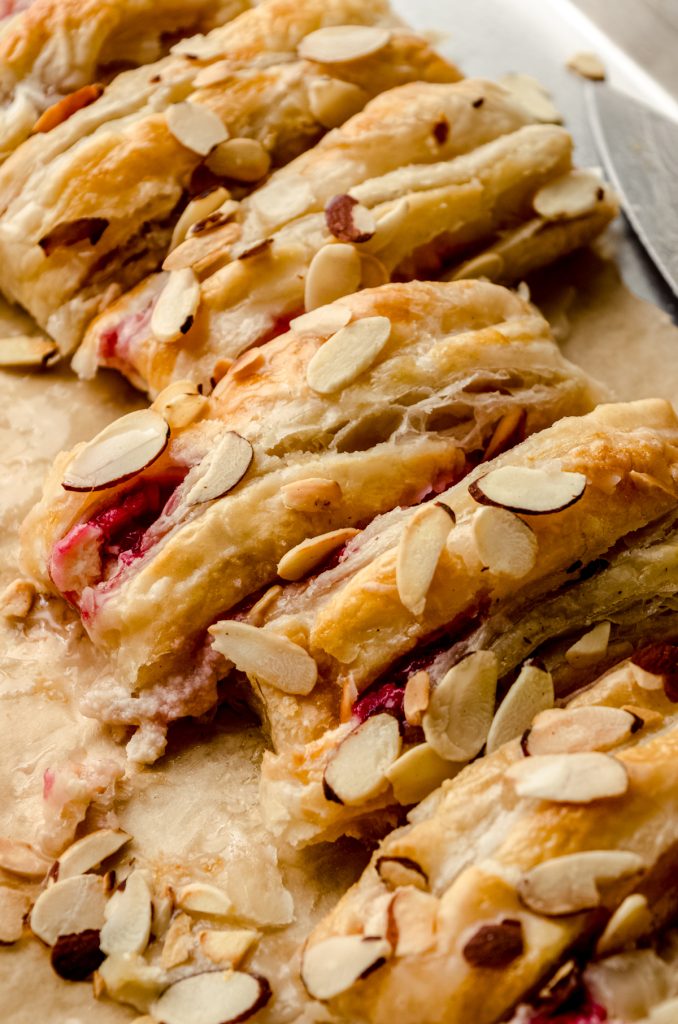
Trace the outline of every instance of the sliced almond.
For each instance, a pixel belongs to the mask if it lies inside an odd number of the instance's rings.
[[[486,743],[486,753],[491,753],[507,742],[523,734],[538,713],[553,707],[555,696],[551,674],[534,663],[526,663],[500,705],[493,719]]]
[[[504,261],[500,254],[487,251],[464,262],[455,270],[450,279],[455,280],[486,278],[490,280],[500,279],[504,271]]]
[[[51,951],[50,960],[52,968],[58,976],[69,981],[83,981],[90,977],[102,963],[104,956],[99,945],[99,932],[95,929],[90,929],[85,931],[58,937]]]
[[[238,967],[253,947],[259,941],[260,933],[254,930],[246,929],[239,929],[235,930],[203,930],[198,933],[199,948],[204,955],[215,964]]]
[[[397,552],[396,573],[396,581],[399,597],[403,605],[414,615],[419,616],[424,612],[427,596],[441,555],[453,523],[448,511],[437,503],[427,503],[420,508],[408,520],[402,533]]]
[[[323,127],[330,129],[338,127],[364,107],[369,98],[368,94],[358,85],[338,79],[324,78],[313,78],[309,85],[309,107],[312,114]]]
[[[382,855],[377,858],[375,868],[381,879],[390,887],[394,889],[406,886],[411,886],[424,891],[428,890],[429,881],[426,873],[417,862],[409,858],[396,856]]]
[[[215,649],[242,671],[259,679],[287,693],[306,695],[311,692],[317,682],[317,667],[315,662],[303,648],[286,638],[269,631],[236,621],[224,621],[210,627],[209,632],[213,635]]]
[[[521,73],[509,73],[499,79],[500,84],[509,91],[514,99],[529,112],[534,119],[543,123],[558,123],[562,122],[562,117],[551,101],[550,95],[543,85],[536,79],[529,75]]]
[[[455,764],[439,756],[429,743],[421,743],[404,753],[387,769],[386,774],[392,788],[396,801],[404,807],[419,803],[442,784],[445,780],[453,777],[463,768],[465,763]]]
[[[86,85],[63,97],[44,111],[33,126],[32,134],[46,133],[52,130],[60,124],[64,122],[79,110],[84,108],[97,100],[103,94],[104,86],[97,83]]]
[[[265,360],[264,355],[260,349],[256,348],[245,352],[230,366],[229,373],[231,378],[239,381],[247,378],[258,372],[264,366]]]
[[[271,159],[267,150],[258,140],[250,138],[235,138],[220,142],[209,155],[206,162],[207,166],[212,172],[220,177],[229,178],[239,182],[252,183],[259,181],[267,174],[270,168]]]
[[[328,1000],[347,990],[360,979],[375,970],[385,962],[392,953],[390,944],[384,938],[370,938],[355,934],[328,938],[306,948],[302,957],[301,977],[307,992],[315,999]]]
[[[567,67],[584,78],[594,81],[603,81],[606,77],[606,72],[605,65],[597,54],[590,52],[580,52],[572,56],[567,63]]]
[[[191,381],[187,379],[181,379],[172,382],[160,391],[152,403],[151,408],[163,415],[166,404],[179,397],[198,394],[197,386]]]
[[[503,415],[498,422],[490,439],[486,446],[482,461],[486,462],[491,460],[500,454],[524,440],[527,415],[525,408],[515,408]]]
[[[50,362],[58,357],[58,349],[54,342],[42,336],[20,335],[15,335],[0,339],[0,368],[31,368],[36,367],[45,368]]]
[[[291,581],[298,581],[310,573],[334,551],[345,544],[360,532],[356,529],[343,528],[310,538],[300,543],[286,553],[279,562],[277,568],[277,574],[283,579]]]
[[[472,529],[478,555],[482,563],[494,573],[518,579],[528,575],[537,563],[538,551],[538,542],[533,530],[516,515],[507,509],[490,506],[486,506],[476,510],[472,520]]]
[[[626,945],[633,943],[650,931],[652,927],[652,915],[649,909],[647,898],[639,893],[634,893],[626,897],[613,913],[608,922],[596,945],[596,956],[605,956],[622,949]]]
[[[140,955],[116,955],[106,957],[95,976],[95,990],[106,994],[116,1001],[130,1004],[140,1011],[148,1010],[150,1004],[167,985],[167,974],[160,966],[148,964]]]
[[[584,706],[573,708],[546,710],[536,717],[530,730],[523,736],[522,745],[525,752],[530,755],[535,755],[592,751],[603,751],[614,747],[626,741],[638,727],[637,719],[629,712],[618,708],[602,706]]]
[[[403,707],[405,718],[408,724],[414,726],[421,726],[422,718],[428,706],[430,695],[430,677],[426,671],[422,670],[415,673],[408,678],[405,688]]]
[[[171,105],[166,114],[167,125],[170,132],[179,143],[197,154],[205,156],[218,145],[228,139],[228,132],[221,120],[215,113],[206,107],[187,101]]]
[[[385,47],[391,38],[391,33],[388,29],[375,26],[351,25],[337,25],[318,29],[304,37],[298,47],[298,55],[304,59],[326,64],[349,62],[374,54]]]
[[[170,245],[170,251],[182,243],[191,227],[207,218],[218,209],[231,197],[228,191],[225,187],[215,187],[192,200],[187,204],[175,226]]]
[[[351,383],[364,372],[371,367],[387,343],[391,332],[391,322],[387,317],[375,316],[355,321],[340,330],[321,346],[312,357],[307,366],[306,376],[309,387],[320,394],[332,394]]]
[[[500,922],[481,926],[465,944],[462,952],[465,960],[474,967],[500,969],[506,967],[523,954],[524,950],[523,931],[521,921],[514,919],[505,919]]]
[[[388,915],[388,923],[386,937],[393,949],[393,955],[399,957],[420,955],[432,948],[436,939],[436,924],[439,905],[439,901],[432,895],[419,889],[408,887],[395,892],[389,906]]]
[[[533,199],[533,209],[541,216],[550,221],[567,220],[589,214],[606,195],[599,177],[591,171],[575,169],[541,187]]]
[[[22,935],[24,920],[30,907],[30,900],[27,895],[6,886],[0,886],[0,945],[12,944],[20,939]]]
[[[0,614],[8,619],[24,620],[30,612],[36,596],[36,587],[30,580],[16,579],[6,587],[0,596]]]
[[[79,875],[54,883],[40,893],[33,907],[30,918],[30,926],[35,935],[48,945],[52,946],[60,935],[70,935],[92,929],[99,930],[104,922],[104,911],[106,906],[103,879],[95,875]]]
[[[311,333],[326,337],[334,334],[347,325],[351,319],[352,313],[349,308],[335,303],[331,305],[320,307],[293,319],[290,323],[290,328],[298,334]]]
[[[281,496],[283,504],[286,508],[297,511],[310,512],[325,510],[338,505],[343,497],[341,487],[337,481],[324,478],[307,478],[284,485],[281,489]]]
[[[365,250],[371,253],[377,253],[384,249],[403,229],[410,210],[410,202],[404,197],[395,202],[390,208],[377,219],[373,236],[361,245],[361,253]]]
[[[390,281],[390,275],[386,267],[378,257],[370,253],[360,251],[361,271],[361,288],[368,289],[380,287]]]
[[[628,789],[628,775],[625,766],[619,761],[604,752],[582,752],[533,756],[522,759],[506,769],[506,777],[512,781],[518,796],[567,803],[589,803],[596,800],[622,795]]]
[[[277,584],[268,588],[264,593],[248,612],[247,618],[249,623],[256,626],[262,625],[265,621],[269,611],[276,602],[283,592],[283,588]]]
[[[214,970],[185,978],[170,986],[151,1006],[151,1015],[163,1024],[233,1024],[247,1020],[269,1001],[271,992],[268,982],[263,978],[242,972]]]
[[[678,699],[678,647],[672,644],[661,642],[650,645],[634,652],[630,660],[631,671],[638,685],[642,688],[650,690],[663,688],[669,700],[675,703]]]
[[[309,182],[304,177],[287,172],[279,179],[279,175],[274,175],[271,182],[253,193],[250,201],[253,208],[266,225],[279,226],[313,209],[316,202],[315,194]]]
[[[325,218],[328,229],[333,236],[342,242],[355,243],[366,242],[374,235],[376,226],[373,213],[348,194],[341,194],[334,196],[325,206]]]
[[[228,493],[240,482],[247,472],[252,462],[254,453],[251,443],[236,432],[230,431],[225,433],[215,447],[205,458],[200,465],[202,473],[190,489],[184,500],[188,506],[215,500],[222,497]]]
[[[163,453],[169,438],[169,428],[164,418],[152,409],[142,409],[128,414],[116,420],[78,451],[67,466],[62,483],[64,490],[86,492],[105,489],[128,480],[152,464]]]
[[[151,893],[145,876],[140,870],[135,870],[126,879],[124,889],[118,890],[107,903],[105,911],[105,922],[101,928],[100,947],[107,954],[141,954],[145,949],[150,938],[151,922]]]
[[[398,757],[402,744],[398,722],[393,716],[384,713],[372,716],[359,725],[343,739],[328,761],[323,778],[323,788],[326,799],[343,805],[356,806],[364,803],[376,796],[388,787],[387,770]]]
[[[635,852],[619,850],[592,850],[556,857],[537,865],[525,874],[519,884],[518,893],[523,903],[534,912],[548,916],[562,916],[592,909],[602,904],[600,888],[640,873],[643,867],[643,861]]]
[[[307,271],[305,281],[304,303],[306,311],[311,311],[357,291],[361,281],[361,262],[359,253],[353,246],[343,243],[324,245],[312,258]]]
[[[194,882],[185,886],[177,892],[176,897],[177,906],[187,912],[219,917],[227,917],[233,913],[233,904],[223,889],[211,884],[202,882]]]
[[[562,511],[575,503],[583,496],[587,483],[586,477],[580,473],[557,470],[514,466],[502,466],[473,481],[469,486],[469,494],[480,504],[497,506],[515,513],[530,515],[548,514]]]
[[[565,651],[565,657],[568,663],[574,667],[581,668],[591,666],[604,658],[607,652],[612,624],[608,621],[603,621],[596,625]]]
[[[192,919],[186,914],[178,914],[171,922],[163,943],[161,958],[161,965],[167,971],[186,962],[190,957],[193,949],[194,941],[192,933]]]
[[[30,844],[0,837],[0,869],[20,877],[31,879],[40,879],[45,877],[50,868],[50,862]]]
[[[497,659],[492,651],[477,651],[470,654],[448,671],[432,692],[428,708],[423,718],[423,728],[427,741],[442,758],[457,762],[466,761],[478,755],[486,740],[494,712],[497,681]]]
[[[209,401],[205,396],[198,394],[178,395],[165,403],[162,414],[172,431],[180,431],[197,421],[207,410],[209,406]]]
[[[85,836],[75,842],[62,853],[57,862],[56,874],[58,879],[63,879],[88,872],[121,849],[131,838],[127,833],[119,829],[101,829]]]
[[[227,197],[219,207],[195,222],[188,228],[187,235],[189,239],[208,234],[225,225],[230,221],[239,208],[239,203]],[[192,249],[194,269],[198,272],[202,271],[201,262],[209,257],[211,250],[208,246],[202,247],[195,243]],[[173,269],[171,266],[164,269]],[[218,257],[218,252],[214,258]]]
[[[190,267],[179,270],[171,271],[165,285],[155,305],[151,318],[151,331],[157,340],[164,343],[175,342],[187,334],[192,327],[200,302],[200,284],[194,271]]]

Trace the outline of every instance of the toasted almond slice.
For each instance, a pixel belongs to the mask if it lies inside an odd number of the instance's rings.
[[[266,253],[274,245],[274,240],[271,236],[251,243],[246,243],[234,246],[232,251],[234,258],[243,260],[259,256]]]
[[[67,466],[62,483],[64,490],[87,492],[106,489],[129,479],[151,465],[163,453],[169,438],[169,427],[163,417],[150,408],[130,413],[116,420],[78,451]]]
[[[187,238],[192,238],[210,233],[228,223],[239,208],[239,202],[228,198],[216,209],[190,226],[187,233]],[[196,272],[201,272],[200,262],[209,255],[209,248],[202,249],[196,245],[193,250],[193,265]]]
[[[158,341],[166,343],[175,342],[187,334],[192,327],[200,302],[200,284],[194,271],[190,267],[170,272],[167,282],[154,307],[151,319],[151,331]]]
[[[290,328],[297,333],[311,333],[326,337],[334,334],[347,325],[351,319],[352,313],[348,307],[335,303],[330,305],[320,307],[293,319],[290,323]]]
[[[195,198],[187,204],[175,226],[170,244],[170,252],[183,242],[190,228],[202,221],[221,207],[230,197],[228,190],[220,186],[216,186]]]
[[[494,573],[518,579],[528,575],[537,563],[538,551],[538,542],[533,530],[516,515],[507,509],[490,506],[486,506],[476,510],[472,522],[472,528],[478,554],[482,563]]]
[[[359,287],[361,280],[361,262],[359,253],[353,246],[343,243],[336,243],[322,246],[312,259],[306,274],[304,299],[305,309],[311,311],[355,292]]]
[[[36,587],[30,580],[16,579],[6,587],[0,596],[0,612],[5,618],[21,620],[25,619],[31,610],[36,596]]]
[[[469,492],[475,501],[484,505],[494,505],[516,513],[531,515],[549,514],[561,511],[576,503],[583,495],[587,484],[586,478],[582,473],[507,465],[495,469],[473,481],[469,486]]]
[[[404,197],[398,200],[384,213],[377,219],[374,233],[371,238],[360,245],[361,252],[366,251],[372,253],[378,253],[388,245],[402,229],[410,210],[410,205],[408,199]]]
[[[393,949],[393,955],[397,957],[422,955],[434,945],[439,901],[432,895],[419,889],[408,887],[395,892],[388,908],[388,920],[386,937]]]
[[[387,770],[398,757],[402,744],[398,722],[393,716],[383,713],[372,716],[361,723],[342,740],[328,761],[323,778],[323,788],[326,799],[343,805],[354,806],[365,803],[388,787]]]
[[[376,226],[373,214],[353,197],[347,194],[340,194],[333,197],[325,206],[325,219],[329,230],[334,237],[343,242],[355,243],[366,242],[374,235]]]
[[[317,667],[315,662],[304,649],[287,638],[266,630],[242,622],[224,621],[211,626],[209,631],[214,638],[214,648],[242,671],[259,679],[287,693],[305,695],[311,692],[317,682]]]
[[[579,668],[587,667],[596,663],[605,657],[608,648],[611,626],[610,621],[604,621],[599,623],[586,633],[565,652],[565,657],[568,663],[574,667]]]
[[[316,200],[311,184],[302,176],[289,174],[280,182],[274,178],[270,185],[266,185],[256,190],[251,196],[251,205],[265,224],[279,226],[308,211],[314,207]]]
[[[504,272],[504,261],[500,254],[488,251],[480,254],[462,263],[453,273],[451,280],[486,278],[490,280],[498,280]]]
[[[165,970],[169,970],[187,961],[191,955],[194,943],[192,932],[192,919],[186,914],[180,913],[172,920],[164,940],[161,955],[161,965]]]
[[[204,955],[214,963],[226,966],[238,967],[255,944],[259,941],[260,933],[254,930],[246,929],[238,929],[236,930],[203,930],[198,933],[199,948]]]
[[[407,806],[419,803],[447,779],[452,778],[465,766],[465,762],[456,764],[439,756],[429,743],[421,743],[402,754],[387,770],[386,774],[392,788],[395,799],[400,805]]]
[[[421,725],[423,715],[428,706],[430,695],[430,678],[428,672],[421,670],[410,676],[406,683],[403,706],[406,721],[411,725],[416,726]]]
[[[437,503],[427,503],[417,510],[405,525],[398,547],[396,569],[396,581],[399,597],[403,605],[414,615],[418,616],[422,614],[425,608],[427,595],[430,587],[442,552],[453,524],[448,512]]]
[[[568,803],[589,803],[595,800],[614,797],[624,794],[628,787],[628,774],[624,764],[604,752],[582,752],[534,756],[522,759],[506,769],[506,777],[512,781],[519,796]]]
[[[187,912],[222,917],[227,917],[234,911],[232,902],[224,890],[214,885],[203,882],[194,882],[185,886],[177,892],[176,897],[177,906]]]
[[[105,922],[101,928],[100,947],[107,954],[141,954],[145,949],[150,938],[151,922],[151,895],[147,880],[141,871],[135,870],[127,877],[124,889],[118,890],[107,903],[105,910]]]
[[[662,690],[664,684],[663,679],[663,675],[651,672],[629,661],[629,669],[637,685],[643,689],[650,691]]]
[[[58,356],[58,349],[54,342],[42,336],[22,335],[15,335],[0,339],[0,368],[22,368],[45,367]]]
[[[495,654],[489,651],[475,651],[451,668],[432,692],[428,708],[423,718],[423,728],[427,741],[441,757],[454,762],[467,761],[478,754],[486,740],[494,713],[497,678],[497,660]]]
[[[45,858],[30,844],[0,837],[0,869],[23,878],[40,879],[46,875],[50,868],[50,862]]]
[[[230,367],[229,372],[231,378],[239,381],[245,379],[258,372],[264,365],[265,359],[261,349],[255,348],[245,352],[239,357],[235,361]]]
[[[375,868],[381,879],[389,886],[394,889],[406,886],[412,886],[425,892],[428,888],[429,882],[427,874],[416,861],[406,857],[383,855],[377,858]]]
[[[603,81],[606,77],[605,65],[597,54],[589,52],[580,52],[572,56],[567,63],[567,67],[576,73],[583,77],[593,81]]]
[[[391,945],[384,938],[369,938],[354,934],[328,938],[306,948],[302,957],[301,978],[306,989],[312,997],[321,1000],[328,1000],[348,989],[360,979],[378,968],[392,953]]]
[[[218,145],[228,139],[228,132],[218,115],[206,107],[187,101],[174,104],[168,108],[166,115],[167,126],[170,132],[179,143],[197,154],[205,156]]]
[[[554,702],[554,692],[553,681],[550,673],[536,664],[527,662],[523,667],[495,714],[487,739],[486,752],[491,753],[505,743],[523,734],[538,713],[553,707]]]
[[[502,416],[495,427],[493,434],[485,449],[482,462],[488,462],[497,456],[523,440],[525,436],[525,429],[527,414],[525,408],[514,408]]]
[[[140,955],[122,955],[114,954],[104,960],[94,978],[96,993],[106,994],[116,1001],[130,1004],[139,1010],[146,1010],[151,1002],[167,985],[167,974],[160,966],[148,964]]]
[[[613,913],[596,945],[596,956],[605,956],[621,949],[626,945],[632,943],[650,931],[652,924],[652,916],[649,910],[647,898],[639,893],[634,893],[626,897]]]
[[[304,37],[298,47],[298,55],[304,59],[326,64],[341,63],[356,60],[374,54],[387,45],[391,37],[391,33],[388,29],[375,26],[351,25],[338,25],[318,29]]]
[[[58,937],[51,951],[50,960],[52,968],[58,976],[69,981],[85,981],[99,967],[104,959],[104,955],[100,949],[99,942],[99,933],[95,928],[81,932]]]
[[[625,742],[638,727],[637,721],[634,715],[618,708],[592,705],[572,708],[546,710],[536,717],[530,730],[523,736],[522,745],[527,755],[535,755],[606,750]]]
[[[55,873],[60,880],[88,872],[99,865],[129,842],[131,837],[124,830],[107,828],[98,830],[87,835],[76,841],[61,854],[57,862],[57,869]]]
[[[103,924],[106,902],[103,879],[95,875],[78,875],[54,883],[40,893],[33,907],[30,918],[30,926],[35,935],[48,945],[52,946],[60,935],[69,935],[92,929],[100,929]]]
[[[30,898],[25,894],[6,886],[0,886],[0,945],[12,944],[21,938],[23,930],[24,919],[30,907]]]
[[[240,482],[247,472],[252,462],[254,453],[251,443],[236,432],[228,431],[222,437],[215,447],[201,462],[201,474],[189,491],[185,499],[187,505],[199,504],[220,498],[229,492]]]
[[[534,196],[533,207],[536,212],[547,220],[552,221],[572,219],[590,213],[604,197],[605,193],[599,177],[591,171],[576,169],[555,179],[542,187]]]
[[[266,618],[268,611],[276,602],[283,592],[283,588],[277,584],[268,588],[264,593],[248,612],[247,619],[250,624],[257,626],[262,625]]]
[[[191,381],[187,379],[182,379],[173,382],[160,391],[150,406],[162,415],[166,404],[175,398],[198,394],[197,386]]]
[[[306,376],[309,387],[320,394],[332,394],[351,383],[364,372],[371,367],[387,343],[391,332],[391,322],[387,317],[375,316],[355,321],[340,330],[319,348],[308,362]]]
[[[201,417],[207,410],[209,406],[209,401],[205,396],[198,394],[178,395],[164,404],[163,415],[171,430],[176,431],[182,430],[189,426]]]
[[[342,724],[351,720],[353,716],[353,708],[358,696],[358,690],[353,676],[349,673],[346,677],[342,677],[341,684],[340,717],[340,721]]]
[[[643,868],[643,860],[634,852],[621,850],[590,850],[553,858],[538,865],[525,873],[518,887],[518,893],[523,903],[534,912],[548,916],[561,916],[595,908],[601,904],[601,895],[599,888],[640,873]]]
[[[327,509],[340,503],[342,498],[342,491],[339,482],[324,478],[307,478],[282,486],[281,491],[281,496],[284,507],[292,510],[309,512]]]
[[[255,139],[249,138],[234,138],[221,142],[209,155],[206,162],[209,169],[218,176],[233,179],[238,182],[253,183],[261,180],[269,172],[271,161],[270,155],[262,143]]]
[[[86,85],[63,97],[44,111],[33,126],[32,134],[47,133],[70,118],[73,114],[94,102],[101,96],[104,90],[104,86],[98,83]]]
[[[328,129],[338,127],[364,107],[369,98],[368,94],[358,85],[338,79],[324,77],[313,79],[309,85],[309,107],[312,114],[321,125]]]
[[[545,123],[561,123],[562,117],[551,101],[549,93],[539,81],[530,75],[519,73],[509,73],[499,79],[500,84],[510,92],[513,98],[525,108],[535,120]]]
[[[234,1024],[248,1019],[269,1001],[271,993],[270,986],[264,978],[238,971],[225,971],[213,970],[184,978],[169,987],[151,1006],[152,1016],[163,1024]]]
[[[277,567],[277,573],[283,580],[297,581],[307,575],[336,549],[342,546],[359,533],[358,529],[344,528],[306,539],[288,551],[280,560]]]

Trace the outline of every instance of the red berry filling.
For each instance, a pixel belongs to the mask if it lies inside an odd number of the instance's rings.
[[[593,1000],[588,992],[584,997],[584,1002],[575,1009],[569,1008],[544,1013],[540,1011],[530,1017],[530,1024],[604,1024],[608,1018],[607,1011]]]

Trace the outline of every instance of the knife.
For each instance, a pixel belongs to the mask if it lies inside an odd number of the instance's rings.
[[[619,196],[624,210],[634,230],[658,269],[678,297],[678,124],[642,103],[605,85],[592,83],[587,90],[589,115],[597,147],[609,177]]]

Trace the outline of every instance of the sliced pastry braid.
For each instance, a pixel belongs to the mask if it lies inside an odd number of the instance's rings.
[[[340,123],[378,92],[414,79],[456,81],[460,74],[433,51],[427,42],[392,24],[385,0],[268,0],[228,24],[181,46],[161,61],[118,75],[98,99],[46,134],[27,140],[0,169],[0,287],[8,298],[23,305],[66,353],[77,346],[89,321],[123,291],[161,265],[177,227],[179,238],[187,221],[177,224],[190,197],[197,194],[202,218],[224,205],[237,206],[229,190],[240,196],[273,167],[289,161],[320,138],[329,124]],[[327,63],[304,56],[304,44],[323,31],[344,31],[353,25],[363,49],[342,63]]]
[[[677,647],[664,648],[670,657],[652,674],[626,661],[565,707],[540,713],[522,741],[515,738],[445,783],[409,815],[409,824],[393,832],[380,844],[363,876],[311,935],[302,953],[301,974],[310,995],[323,1001],[343,1020],[381,1024],[396,1019],[403,1024],[498,1024],[522,1002],[513,1024],[601,1024],[606,1020],[634,1021],[676,989],[644,984],[642,967],[625,993],[609,955],[639,942],[646,945],[678,911],[678,847],[675,836],[678,795],[675,779],[678,733]],[[590,961],[582,979],[576,963]],[[622,955],[616,965],[618,973],[627,961]]]
[[[522,298],[501,287],[478,281],[392,284],[354,294],[297,321],[290,332],[264,345],[232,366],[208,399],[185,382],[169,386],[149,409],[121,419],[88,444],[60,456],[23,531],[25,566],[43,587],[63,595],[78,609],[93,641],[111,654],[116,681],[104,680],[86,701],[89,712],[104,720],[153,729],[160,746],[132,749],[140,759],[157,757],[167,722],[184,715],[200,714],[217,701],[215,683],[229,668],[210,644],[206,629],[226,613],[250,619],[263,589],[278,579],[294,580],[363,543],[361,530],[376,516],[398,506],[396,523],[407,514],[402,510],[444,490],[477,463],[565,415],[587,412],[602,395],[601,389],[561,357],[544,319]],[[293,692],[302,692],[310,681],[288,682]],[[376,528],[368,526],[363,535],[370,546]]]
[[[451,84],[412,83],[383,94],[311,150],[276,173],[237,207],[194,225],[183,242],[165,259],[165,273],[152,276],[118,301],[92,324],[75,365],[87,376],[100,364],[120,369],[134,384],[154,394],[174,379],[187,377],[206,386],[224,364],[286,328],[291,318],[360,288],[395,280],[438,277],[444,269],[452,277],[490,276],[506,283],[594,238],[616,213],[615,199],[593,174],[571,171],[572,137],[560,126],[531,123],[533,117],[501,87],[479,79]],[[576,201],[569,201],[574,180]]]

